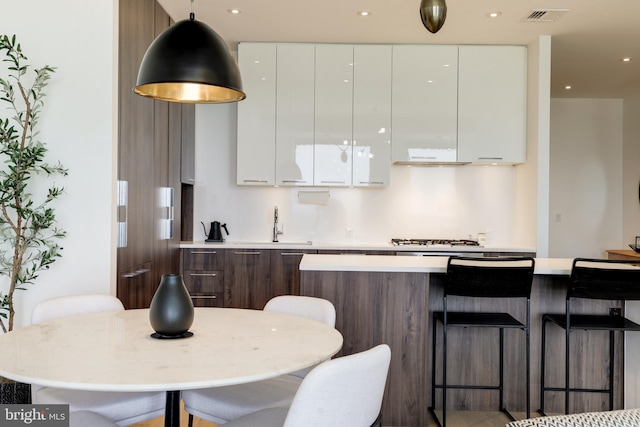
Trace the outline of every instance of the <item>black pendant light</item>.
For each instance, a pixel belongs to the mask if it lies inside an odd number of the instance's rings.
[[[246,97],[242,89],[241,77],[236,61],[231,55],[225,42],[215,31],[205,24],[195,20],[193,10],[189,18],[176,23],[160,34],[151,44],[145,54],[141,63],[134,92],[142,96],[165,101],[187,103],[224,103],[240,101]]]
[[[420,11],[421,19],[424,25],[431,33],[435,33],[443,27],[446,18],[447,6],[444,0],[421,0]]]

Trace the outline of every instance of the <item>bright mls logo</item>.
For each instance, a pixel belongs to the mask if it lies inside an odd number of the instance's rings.
[[[7,405],[0,405],[0,427],[30,426],[41,427],[69,427],[69,405],[26,405],[11,404]]]

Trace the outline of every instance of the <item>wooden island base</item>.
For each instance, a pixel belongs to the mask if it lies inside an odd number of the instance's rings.
[[[383,426],[426,426],[429,415],[427,409],[431,402],[431,312],[442,309],[443,273],[407,271],[344,271],[315,270],[303,260],[301,267],[301,294],[329,299],[337,309],[336,327],[344,336],[344,345],[338,356],[360,352],[381,343],[390,344],[392,357],[383,407]],[[450,331],[448,344],[449,360],[448,380],[450,384],[498,384],[498,331],[469,328]],[[531,297],[531,407],[533,412],[539,408],[541,343],[541,313],[564,313],[568,273],[565,269],[565,274],[536,274]],[[602,387],[607,384],[608,350],[608,332],[573,332],[571,340],[571,387]],[[521,330],[505,331],[505,392],[507,409],[514,412],[525,412],[525,335]],[[547,385],[564,386],[564,331],[551,325],[547,330]],[[498,391],[453,390],[448,393],[448,409],[494,411],[498,409]],[[522,300],[455,299],[450,297],[448,302],[450,310],[507,311],[523,322],[525,317],[525,306]],[[608,410],[608,397],[604,394],[572,393],[569,412]],[[623,340],[621,334],[616,334],[615,386],[615,408],[623,406]],[[622,302],[578,301],[572,304],[577,312],[608,313],[610,307],[622,307]],[[564,413],[563,393],[547,392],[545,410],[550,413]],[[440,376],[441,352],[439,348],[436,371]],[[441,400],[438,396],[435,408],[441,409]],[[441,327],[436,342],[441,343]],[[357,263],[356,256],[349,261]]]

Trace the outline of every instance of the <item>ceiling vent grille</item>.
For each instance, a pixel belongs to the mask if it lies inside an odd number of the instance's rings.
[[[570,9],[534,9],[526,19],[525,17],[525,21],[530,22],[554,22],[567,13]]]

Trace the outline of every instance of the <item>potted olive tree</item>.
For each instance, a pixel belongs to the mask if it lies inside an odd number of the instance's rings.
[[[66,176],[67,172],[60,163],[51,166],[45,159],[47,149],[44,143],[40,141],[37,127],[45,95],[44,89],[47,85],[54,68],[45,65],[32,71],[15,36],[0,35],[0,56],[4,56],[0,70],[8,72],[6,76],[0,74],[0,275],[8,278],[0,283],[0,328],[5,333],[14,329],[15,291],[28,289],[33,284],[41,270],[46,269],[60,257],[59,240],[65,236],[65,232],[57,228],[55,214],[51,203],[63,193],[63,188],[49,182],[52,176],[59,175]]]
[[[6,277],[5,281],[0,282],[0,328],[5,334],[14,328],[15,304],[15,290],[27,290],[33,283],[42,269],[46,269],[60,257],[60,248],[58,241],[65,236],[65,232],[57,228],[52,202],[62,194],[63,189],[46,181],[54,175],[66,176],[67,172],[59,163],[52,166],[45,161],[47,149],[40,140],[36,128],[43,105],[44,92],[54,68],[46,65],[29,74],[30,66],[24,63],[27,59],[15,37],[0,35],[0,54],[3,58],[0,77],[0,277]],[[17,383],[0,377],[0,403],[30,403],[30,388],[28,384]]]

